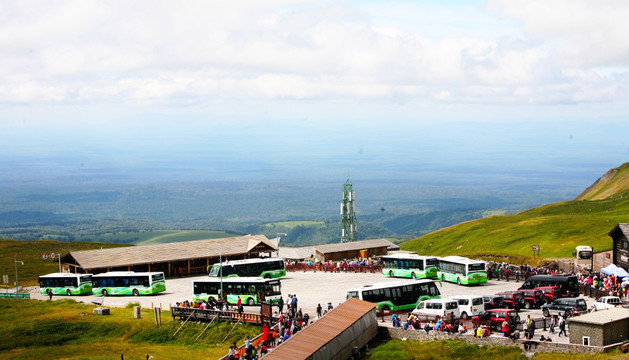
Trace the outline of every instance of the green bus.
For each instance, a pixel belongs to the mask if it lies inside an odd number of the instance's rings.
[[[97,295],[101,294],[105,296],[110,295],[135,295],[133,296],[155,294],[166,290],[164,272],[132,272],[116,271],[92,275],[92,293]]]
[[[209,273],[209,277],[221,277],[225,278],[234,277],[262,277],[268,279],[282,277],[286,275],[284,259],[280,258],[251,258],[253,259],[236,260],[219,263],[213,265]]]
[[[381,258],[383,265],[383,275],[391,277],[400,277],[417,279],[437,278],[437,273],[439,262],[438,257],[422,256],[415,254],[401,254],[399,255],[392,255],[384,256]]]
[[[222,288],[222,293],[229,304],[237,304],[239,297],[242,303],[251,306],[259,304],[263,301],[274,303],[278,301],[281,296],[281,284],[279,279],[265,279],[258,277],[233,277],[224,279],[218,278],[212,278],[201,280],[194,280],[192,283],[193,301],[208,301],[210,297],[218,299]]]
[[[39,277],[40,294],[67,295],[73,295],[92,294],[92,285],[91,274],[56,273],[53,273],[45,275]]]
[[[452,282],[460,285],[479,284],[487,282],[487,276],[486,263],[481,260],[474,260],[458,256],[448,256],[439,259],[439,263],[438,278],[444,281]]]
[[[347,290],[346,295],[346,299],[353,298],[375,303],[377,310],[387,310],[392,311],[413,310],[422,300],[441,298],[441,294],[434,281],[426,279],[411,282],[407,281],[401,281],[368,285],[359,288]]]

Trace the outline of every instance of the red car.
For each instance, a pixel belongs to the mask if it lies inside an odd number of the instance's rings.
[[[562,297],[561,291],[559,287],[557,286],[540,286],[542,287],[537,287],[533,289],[536,290],[541,290],[543,293],[546,299],[546,303],[550,303],[556,299]]]
[[[495,294],[504,297],[505,307],[509,309],[514,309],[517,311],[519,311],[525,302],[523,294],[518,291],[507,291]]]
[[[523,305],[525,309],[539,308],[547,302],[543,291],[539,290],[531,289],[533,290],[517,290],[522,294],[524,298],[524,303]]]
[[[511,325],[512,329],[520,323],[520,318],[517,313],[515,309],[491,309],[486,311],[480,315],[473,317],[472,321],[479,324],[489,321],[492,329],[500,330],[505,319],[509,318]]]

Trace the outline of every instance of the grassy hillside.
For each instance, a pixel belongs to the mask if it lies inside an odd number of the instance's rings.
[[[607,233],[620,222],[629,222],[629,182],[625,182],[625,177],[616,175],[616,181],[608,181],[604,186],[600,184],[600,189],[606,188],[605,193],[612,195],[602,200],[576,200],[557,203],[543,206],[512,215],[495,216],[467,222],[437,231],[413,240],[401,244],[401,249],[415,251],[420,254],[443,255],[458,255],[474,257],[509,257],[513,261],[532,260],[532,245],[539,245],[541,258],[560,257],[570,257],[575,245],[591,245],[595,251],[610,249],[613,243]],[[617,174],[627,174],[627,163],[617,170]],[[592,190],[598,194],[604,193],[597,190]]]
[[[0,339],[0,358],[5,359],[120,359],[123,353],[125,359],[145,359],[148,353],[156,359],[215,359],[226,354],[231,343],[236,342],[241,345],[245,336],[253,337],[259,333],[259,328],[248,324],[236,326],[233,332],[226,338],[233,326],[230,322],[217,321],[196,342],[195,339],[203,330],[207,324],[189,322],[175,338],[171,337],[182,323],[174,321],[168,312],[162,312],[162,327],[156,328],[152,311],[144,308],[140,320],[133,317],[132,307],[122,308],[111,308],[111,316],[101,316],[92,314],[92,306],[80,304],[68,299],[53,301],[21,300],[0,299]]]
[[[629,188],[629,163],[626,163],[621,166],[610,170],[600,178],[591,186],[578,196],[575,200],[602,200],[621,192]]]
[[[58,272],[58,261],[50,260],[42,261],[42,254],[49,254],[54,253],[62,255],[71,251],[117,247],[130,245],[107,243],[83,242],[62,242],[51,240],[29,241],[24,241],[4,239],[0,239],[0,275],[9,275],[11,285],[15,279],[15,260],[23,261],[24,265],[18,265],[18,278],[20,286],[28,286],[35,285],[39,275],[55,272]]]

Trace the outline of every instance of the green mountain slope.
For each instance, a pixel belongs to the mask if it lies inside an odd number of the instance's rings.
[[[595,251],[610,249],[613,243],[607,233],[620,222],[629,222],[629,183],[624,176],[615,175],[605,182],[597,181],[605,191],[593,190],[593,194],[607,194],[606,198],[599,200],[577,200],[555,203],[528,210],[514,215],[495,216],[467,222],[440,230],[401,244],[402,250],[408,250],[427,255],[459,255],[473,257],[507,257],[521,260],[533,257],[532,246],[539,245],[541,258],[558,257],[570,257],[575,245],[591,245]],[[615,169],[617,174],[627,173],[629,163]]]
[[[629,163],[626,163],[617,168],[609,170],[607,173],[600,178],[591,186],[578,196],[575,200],[601,200],[612,196],[629,188]]]

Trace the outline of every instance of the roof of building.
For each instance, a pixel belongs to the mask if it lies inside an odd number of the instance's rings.
[[[116,248],[79,251],[73,251],[69,253],[82,268],[87,269],[154,263],[200,258],[224,256],[248,253],[255,249],[263,251],[277,251],[277,246],[263,235],[247,235],[247,236],[213,239],[179,242]]]
[[[285,247],[280,247],[278,251],[278,256],[285,259],[296,260],[300,260],[308,258],[315,255],[315,247],[311,246],[307,247],[297,247],[293,248]]]
[[[608,323],[617,321],[627,319],[629,318],[629,309],[621,308],[611,308],[609,309],[596,311],[581,315],[577,317],[571,317],[570,320],[571,323],[579,323],[601,325]]]
[[[629,223],[620,223],[612,229],[608,234],[610,236],[612,236],[618,228],[626,237],[629,237]]]
[[[374,239],[372,240],[367,240],[350,242],[330,244],[318,245],[314,246],[316,251],[323,254],[328,253],[340,252],[345,251],[352,251],[365,249],[372,248],[387,247],[387,249],[399,249],[399,246],[385,239]]]
[[[375,308],[375,304],[353,298],[349,299],[312,324],[300,331],[285,342],[281,344],[275,349],[264,356],[265,360],[282,359],[290,360],[301,359],[306,359],[316,352],[356,322]],[[377,322],[377,317],[373,320]]]

